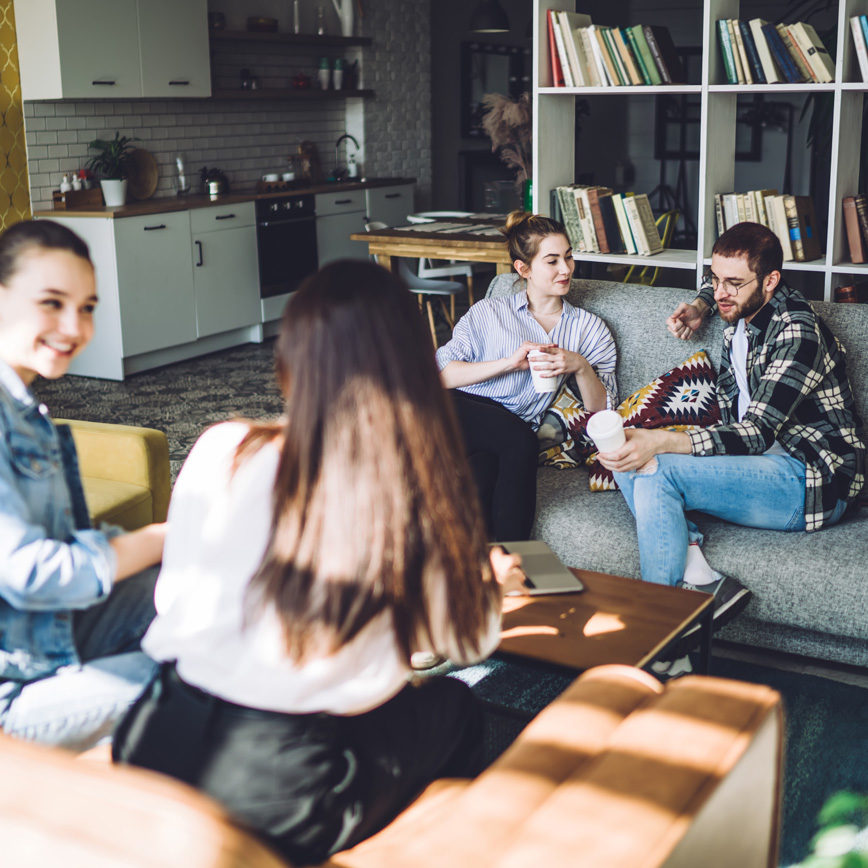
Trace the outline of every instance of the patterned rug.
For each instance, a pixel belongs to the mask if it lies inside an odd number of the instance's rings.
[[[278,417],[282,411],[282,401],[274,376],[274,339],[260,344],[249,344],[131,376],[122,382],[109,381],[69,375],[56,381],[37,380],[32,391],[47,405],[53,417],[152,427],[164,431],[168,437],[173,482],[190,449],[202,432],[211,425],[236,416],[271,419]]]

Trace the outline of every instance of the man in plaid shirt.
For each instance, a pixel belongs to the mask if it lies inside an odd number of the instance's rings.
[[[751,593],[738,582],[711,569],[699,548],[703,538],[684,510],[698,510],[743,526],[788,531],[814,531],[837,522],[864,485],[865,448],[846,371],[844,350],[804,297],[781,282],[782,250],[778,237],[763,225],[748,222],[735,225],[720,236],[713,248],[711,269],[693,302],[680,305],[666,323],[671,333],[682,339],[690,338],[713,307],[727,324],[717,389],[722,423],[690,432],[626,429],[627,443],[617,451],[600,455],[601,462],[611,469],[636,520],[643,580],[681,586],[715,593],[715,626],[721,625],[743,609]]]

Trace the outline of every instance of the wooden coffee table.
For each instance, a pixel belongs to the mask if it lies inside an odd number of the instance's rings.
[[[619,663],[641,667],[648,666],[692,625],[699,623],[701,656],[698,671],[708,675],[711,653],[713,599],[710,594],[665,586],[602,573],[573,569],[585,586],[585,591],[574,594],[561,594],[531,597],[508,597],[504,599],[502,640],[497,652],[529,658],[578,670],[584,670],[600,664]]]

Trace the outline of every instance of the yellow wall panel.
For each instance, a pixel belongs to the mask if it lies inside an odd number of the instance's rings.
[[[0,0],[0,171],[0,229],[4,229],[12,224],[31,217],[31,210],[26,159],[25,137],[13,5],[13,0]]]

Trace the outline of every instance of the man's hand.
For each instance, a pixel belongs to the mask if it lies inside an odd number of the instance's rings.
[[[617,450],[605,453],[599,453],[599,459],[602,465],[612,471],[625,472],[639,470],[659,453],[671,453],[690,454],[691,446],[688,436],[682,432],[653,429],[625,429],[626,443]]]
[[[699,300],[691,303],[681,303],[670,317],[666,320],[668,330],[676,337],[683,340],[689,340],[700,326],[707,307],[703,301]]]

